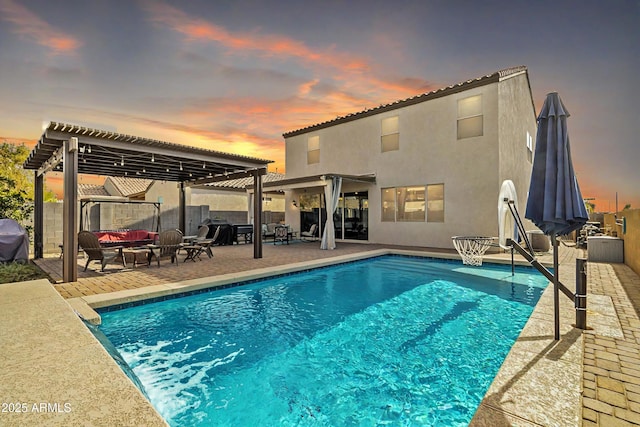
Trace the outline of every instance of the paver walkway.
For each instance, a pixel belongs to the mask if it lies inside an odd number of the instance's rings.
[[[589,330],[584,332],[583,386],[582,426],[640,426],[640,277],[624,264],[589,263],[588,265],[588,293],[603,298],[610,297],[622,329],[623,337],[613,337],[601,335]],[[386,245],[367,245],[351,243],[339,243],[335,251],[320,251],[317,243],[297,243],[282,245],[263,244],[263,259],[254,259],[252,245],[237,245],[214,248],[214,258],[203,257],[203,261],[183,263],[181,257],[179,267],[164,261],[161,267],[140,267],[124,270],[116,264],[110,264],[104,273],[95,270],[99,264],[92,264],[86,273],[80,270],[78,282],[53,285],[63,297],[70,298],[212,276],[325,258],[390,247]],[[568,287],[574,283],[576,250],[560,246],[560,261],[563,273],[561,279]],[[36,261],[54,280],[61,280],[62,261],[52,258]],[[424,248],[394,247],[399,249],[428,250]],[[550,263],[550,254],[539,258]],[[80,257],[79,266],[85,264]]]
[[[588,263],[588,284],[590,294],[611,296],[621,326],[624,337],[617,338],[597,335],[592,331],[584,331],[583,386],[583,426],[629,426],[640,425],[640,277],[627,266],[622,264]]]

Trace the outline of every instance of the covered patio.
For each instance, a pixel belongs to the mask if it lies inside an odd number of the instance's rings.
[[[285,222],[301,232],[308,231],[308,224],[304,223],[302,216],[303,207],[301,197],[308,196],[317,196],[316,205],[311,209],[316,211],[312,222],[317,224],[319,237],[321,242],[321,249],[334,249],[336,241],[345,241],[343,232],[344,222],[344,215],[338,214],[339,221],[334,223],[334,213],[341,213],[345,208],[344,201],[347,191],[366,191],[373,188],[376,182],[376,174],[354,175],[329,173],[323,174],[281,179],[276,181],[265,183],[263,187],[264,192],[276,192],[285,194]],[[249,193],[254,192],[254,186],[247,187]],[[336,236],[336,228],[341,232]],[[332,215],[326,213],[331,211]]]
[[[240,178],[252,177],[255,190],[260,198],[262,194],[262,176],[267,173],[267,165],[272,161],[186,146],[142,137],[95,129],[69,124],[49,122],[40,139],[23,166],[27,169],[35,171],[34,224],[34,259],[43,258],[43,194],[45,173],[52,171],[63,172],[64,203],[63,222],[63,248],[78,248],[78,226],[79,222],[78,195],[78,174],[143,178],[177,182],[179,186],[179,230],[185,232],[185,187]],[[63,261],[63,282],[75,282],[78,278],[77,251],[67,251]],[[262,258],[262,244],[259,222],[254,227],[254,258]],[[263,215],[261,203],[255,203],[253,216],[259,218]]]

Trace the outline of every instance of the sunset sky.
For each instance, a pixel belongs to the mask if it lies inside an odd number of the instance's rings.
[[[640,68],[640,1],[454,1],[262,1],[226,0],[160,1],[151,0],[111,1],[0,0],[0,140],[34,142],[41,136],[43,122],[53,120],[274,160],[269,170],[285,171],[282,133],[518,65],[528,66],[537,111],[549,91],[558,91],[571,115],[569,125],[573,161],[584,197],[595,198],[598,210],[614,210],[617,191],[620,210],[626,203],[640,209],[640,115],[637,107],[640,94],[637,78]],[[46,182],[55,189],[60,178],[52,175]]]

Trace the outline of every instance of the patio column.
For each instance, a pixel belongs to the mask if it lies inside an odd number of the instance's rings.
[[[34,258],[38,259],[43,257],[43,202],[44,174],[39,174],[37,170],[35,173],[34,186]]]
[[[178,210],[179,218],[179,229],[186,235],[186,199],[184,182],[181,180],[179,187],[179,206]]]
[[[63,216],[63,282],[73,282],[77,281],[77,264],[78,242],[77,232],[78,216],[77,196],[78,182],[78,157],[77,153],[78,145],[78,140],[75,136],[63,142],[63,185],[64,193]]]
[[[254,251],[254,259],[262,258],[262,175],[259,170],[255,170],[254,175],[254,199],[253,197],[254,219],[253,223],[254,229],[253,235]]]

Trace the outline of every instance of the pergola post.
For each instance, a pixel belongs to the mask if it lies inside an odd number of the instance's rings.
[[[186,234],[186,198],[184,182],[182,180],[179,185],[179,205],[178,209],[179,219],[179,228],[181,232],[182,230],[183,235]]]
[[[43,257],[43,224],[44,206],[43,202],[44,194],[44,174],[39,174],[37,170],[35,173],[34,186],[34,258],[39,259]]]
[[[77,235],[78,213],[77,199],[78,181],[78,138],[72,136],[69,140],[65,140],[63,146],[63,186],[64,192],[63,215],[63,282],[73,282],[77,281],[77,267],[78,239]]]
[[[254,211],[254,227],[253,234],[254,254],[254,258],[257,259],[262,258],[262,186],[262,175],[259,170],[256,169],[254,173],[254,201],[253,205]]]

